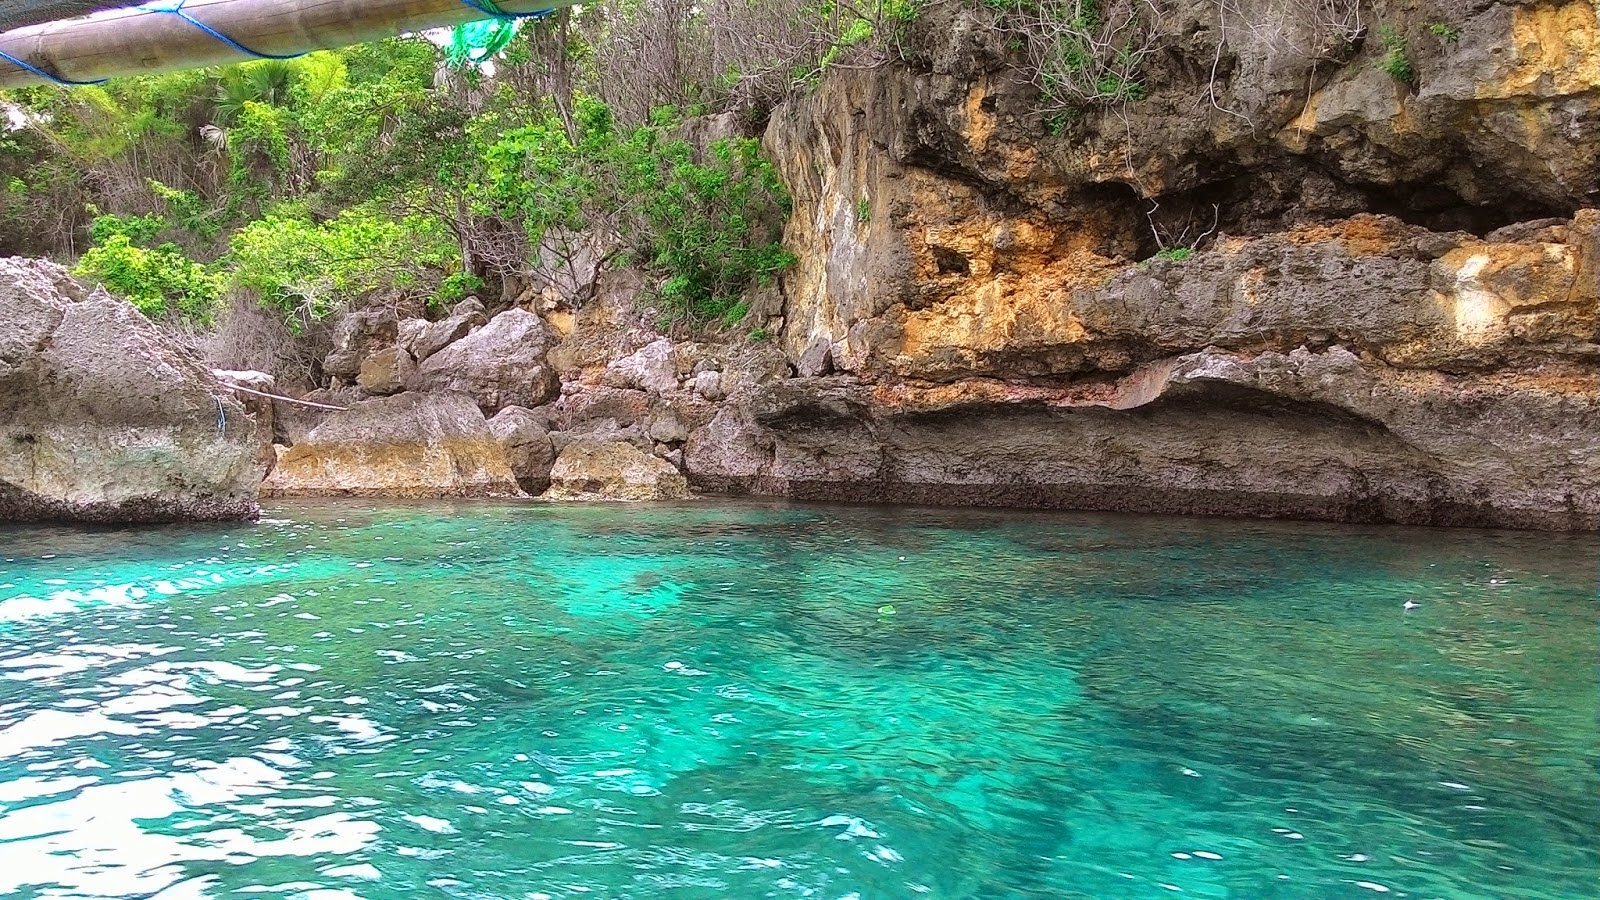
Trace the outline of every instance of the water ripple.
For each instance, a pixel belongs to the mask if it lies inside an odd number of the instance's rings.
[[[1597,861],[1594,554],[1583,538],[1108,517],[749,505],[611,509],[480,505],[293,506],[257,526],[140,531],[0,530],[0,894],[30,896],[384,898],[441,892],[460,897],[1151,897],[1564,897],[1590,893]]]

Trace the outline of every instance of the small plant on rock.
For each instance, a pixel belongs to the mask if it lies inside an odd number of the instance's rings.
[[[1378,68],[1396,80],[1409,85],[1416,84],[1416,72],[1407,55],[1406,38],[1391,26],[1382,26],[1379,31],[1379,37],[1384,51],[1377,63]]]

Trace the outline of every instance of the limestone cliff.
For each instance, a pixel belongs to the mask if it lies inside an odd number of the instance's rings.
[[[696,490],[839,500],[986,504],[1561,529],[1600,529],[1600,158],[1600,32],[1590,0],[1418,4],[1173,3],[1149,36],[1136,93],[1068,109],[1053,104],[1001,4],[928,4],[905,37],[905,60],[873,69],[836,71],[774,111],[763,140],[796,200],[785,241],[799,259],[775,289],[757,294],[737,337],[697,342],[664,339],[635,301],[649,292],[631,272],[593,270],[559,297],[532,297],[486,322],[478,306],[447,321],[366,323],[328,368],[368,394],[463,389],[498,420],[520,484],[594,496],[676,496],[680,470]]]
[[[1553,528],[1600,528],[1600,213],[1588,208],[1600,195],[1600,38],[1590,2],[1378,9],[1390,28],[1424,36],[1429,20],[1454,21],[1451,41],[1412,41],[1413,85],[1376,68],[1376,37],[1343,48],[1334,60],[1260,46],[1202,5],[1167,23],[1145,98],[1088,114],[1050,135],[1034,85],[990,13],[954,9],[925,22],[911,63],[830,81],[777,113],[765,139],[798,200],[787,238],[800,258],[768,323],[802,376],[761,391],[688,443],[687,464],[696,486],[822,498],[975,503]],[[1313,33],[1319,23],[1263,8],[1287,29]]]

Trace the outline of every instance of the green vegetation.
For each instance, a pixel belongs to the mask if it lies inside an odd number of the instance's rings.
[[[399,293],[418,285],[430,273],[444,273],[458,260],[457,248],[439,221],[417,215],[394,221],[370,207],[353,207],[320,224],[307,217],[275,213],[253,221],[233,233],[224,261],[232,275],[234,285],[255,291],[264,304],[276,308],[289,322],[311,322],[368,294],[380,291]]]
[[[882,0],[850,5],[804,0],[682,8],[663,3],[610,0],[523,25],[490,71],[453,69],[440,49],[422,39],[397,39],[294,59],[116,80],[93,88],[18,88],[0,96],[26,124],[0,137],[0,251],[54,257],[132,300],[153,317],[205,326],[235,302],[259,303],[297,330],[348,306],[390,301],[448,306],[472,292],[504,303],[569,259],[584,234],[601,236],[608,265],[628,264],[647,273],[663,312],[676,321],[735,322],[744,315],[743,292],[769,281],[793,261],[779,241],[790,198],[753,138],[771,107],[795,86],[833,65],[870,65],[889,57],[922,0]],[[744,133],[705,135],[694,116],[733,112]]]
[[[864,197],[857,201],[856,208],[856,219],[858,225],[865,225],[870,224],[872,218],[870,201]]]
[[[1195,252],[1194,246],[1186,245],[1176,245],[1164,247],[1150,257],[1137,263],[1137,267],[1141,270],[1147,270],[1153,261],[1163,261],[1180,262],[1191,258]]]
[[[1376,64],[1378,68],[1396,80],[1409,85],[1415,84],[1416,72],[1407,55],[1407,43],[1405,37],[1392,27],[1385,25],[1378,30],[1383,52]]]
[[[1026,56],[1026,69],[1041,92],[1040,107],[1045,116],[1047,134],[1060,134],[1069,120],[1063,115],[1080,113],[1086,108],[1139,101],[1149,93],[1141,74],[1144,58],[1154,50],[1154,28],[1143,7],[1113,7],[1109,12],[1102,9],[1099,0],[979,0],[985,6],[998,12],[997,24],[1007,35],[1007,49]]]
[[[117,294],[127,297],[139,310],[151,318],[183,320],[202,325],[209,324],[216,310],[223,282],[221,278],[186,257],[177,246],[168,242],[152,249],[135,246],[127,233],[112,233],[82,257],[73,274],[99,282]]]
[[[1427,24],[1428,31],[1444,44],[1454,44],[1459,42],[1460,36],[1460,30],[1449,23],[1436,21]]]

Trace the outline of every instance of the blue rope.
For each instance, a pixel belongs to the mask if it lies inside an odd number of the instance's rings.
[[[548,9],[525,13],[509,13],[499,8],[493,0],[460,0],[463,4],[486,15],[491,18],[503,20],[521,20],[542,18],[551,14],[554,10]]]
[[[85,81],[66,79],[40,68],[6,52],[0,50],[0,58],[23,70],[63,87],[99,85],[106,83],[107,79],[98,79]]]
[[[257,51],[200,21],[184,10],[187,0],[165,3],[147,2],[136,7],[144,11],[156,13],[172,13],[221,42],[244,54],[262,59],[285,60],[297,58],[304,53],[276,55]],[[109,79],[77,80],[63,78],[1,50],[0,59],[45,80],[64,87],[98,85],[106,83]],[[543,18],[555,11],[550,9],[526,13],[509,13],[499,8],[493,0],[460,0],[463,4],[494,19],[511,21]]]
[[[225,410],[222,400],[214,396],[217,407],[217,429],[219,436],[225,435],[227,423]]]
[[[157,13],[172,13],[219,41],[240,52],[260,59],[283,60],[293,59],[305,55],[300,53],[278,55],[257,51],[222,33],[194,17],[183,9],[188,0],[177,0],[173,3],[148,2],[137,6],[140,10]]]

